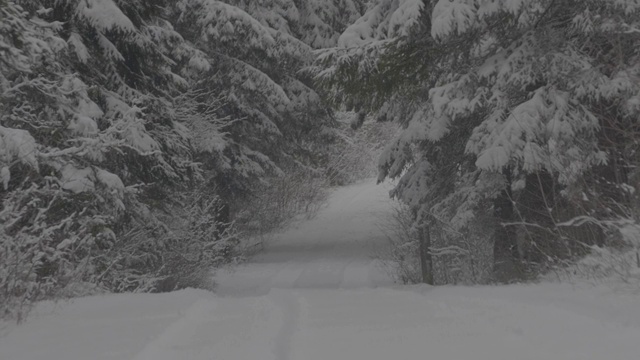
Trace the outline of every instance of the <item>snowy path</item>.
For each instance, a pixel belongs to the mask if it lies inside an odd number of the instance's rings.
[[[220,272],[217,277],[218,293],[225,295],[259,295],[268,293],[272,288],[339,288],[372,287],[383,285],[391,285],[391,281],[377,265],[373,258],[377,249],[384,248],[386,240],[378,225],[390,208],[390,202],[388,198],[389,185],[377,186],[371,182],[363,184],[341,188],[332,194],[327,205],[314,219],[305,222],[279,235],[268,245],[263,253],[244,266],[229,272]]]
[[[373,250],[385,242],[375,223],[387,208],[386,189],[367,183],[338,190],[317,218],[284,233],[251,263],[219,276],[220,286],[216,295],[203,291],[189,290],[168,294],[123,294],[79,299],[51,310],[43,306],[31,320],[0,338],[0,360],[183,360],[387,360],[391,359],[478,360],[640,360],[640,295],[618,294],[599,287],[574,287],[564,284],[488,287],[394,287],[371,258]]]

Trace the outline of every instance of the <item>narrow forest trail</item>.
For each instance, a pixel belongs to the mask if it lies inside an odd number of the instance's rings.
[[[297,224],[283,233],[275,236],[265,247],[264,251],[247,264],[228,272],[219,272],[215,280],[218,284],[217,293],[226,296],[258,295],[265,294],[274,289],[353,288],[389,285],[393,282],[382,270],[374,259],[376,252],[387,247],[385,235],[381,229],[381,224],[392,209],[392,203],[388,196],[390,185],[377,185],[372,181],[359,184],[337,189],[330,197],[326,205],[313,219]]]
[[[629,355],[640,350],[640,330],[636,327],[627,328],[608,319],[604,322],[586,311],[578,312],[561,304],[555,307],[551,298],[541,303],[528,301],[530,287],[499,287],[496,295],[488,288],[454,288],[434,289],[419,287],[403,289],[394,285],[374,259],[376,252],[385,248],[386,240],[380,226],[393,208],[388,196],[389,187],[370,181],[336,190],[315,218],[301,223],[277,236],[266,246],[265,251],[248,263],[229,272],[220,272],[217,277],[218,286],[215,306],[200,302],[191,307],[196,319],[189,329],[174,337],[174,328],[169,327],[167,339],[151,345],[151,353],[142,352],[135,360],[209,359],[232,360],[372,360],[431,358],[446,360],[471,359],[535,359],[539,360],[632,359]]]
[[[545,283],[534,285],[463,287],[394,286],[372,258],[374,252],[386,243],[378,224],[392,205],[387,198],[387,188],[367,182],[337,190],[317,216],[281,234],[248,264],[218,275],[219,288],[216,294],[195,289],[165,294],[130,294],[99,296],[79,299],[51,310],[41,309],[25,324],[0,337],[0,360],[388,360],[392,359],[479,360],[636,360],[640,352],[640,295],[614,292],[600,287]]]
[[[321,351],[316,354],[300,354],[297,349],[303,341],[300,337],[308,327],[313,299],[321,293],[339,297],[321,305],[325,310],[340,313],[340,302],[343,295],[351,307],[351,298],[362,294],[359,289],[372,289],[379,286],[392,286],[392,281],[374,260],[375,253],[386,246],[386,239],[379,225],[393,206],[387,193],[391,187],[368,181],[360,184],[341,188],[332,193],[327,203],[313,219],[301,222],[273,238],[265,247],[264,251],[247,263],[228,271],[219,271],[216,277],[216,300],[198,300],[185,312],[183,316],[137,354],[135,360],[218,359],[231,360],[283,360],[324,358]],[[315,345],[330,348],[331,344],[321,342]],[[356,290],[352,295],[348,290]]]

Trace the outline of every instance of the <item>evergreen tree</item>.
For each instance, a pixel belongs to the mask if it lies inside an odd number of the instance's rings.
[[[617,132],[635,133],[630,121],[637,116],[638,72],[638,4],[633,1],[515,1],[449,0],[445,1],[380,1],[344,35],[343,47],[326,51],[317,61],[316,78],[334,100],[347,104],[352,100],[383,117],[400,119],[407,128],[381,157],[381,178],[402,176],[394,193],[414,208],[417,224],[426,222],[435,233],[445,233],[443,246],[470,242],[478,234],[492,234],[479,243],[492,242],[496,277],[506,279],[553,261],[584,253],[585,245],[603,242],[600,227],[636,221],[628,189],[637,176],[631,165],[635,160],[635,153],[634,142]],[[405,32],[389,33],[393,26],[383,27],[398,17],[398,9],[411,4],[422,9],[411,13],[416,17]],[[619,210],[596,210],[606,203],[606,208]],[[619,134],[612,142],[612,131]]]
[[[159,210],[172,206],[167,197],[171,190],[185,191],[202,177],[202,171],[194,159],[193,121],[205,117],[200,109],[176,111],[177,95],[190,87],[190,82],[210,66],[202,53],[184,41],[164,18],[165,14],[157,1],[116,2],[112,1],[42,1],[2,2],[0,80],[0,171],[2,183],[0,218],[1,251],[0,288],[9,305],[54,295],[69,284],[86,281],[114,290],[153,289],[169,274],[167,255],[183,244],[175,232],[160,221]],[[213,249],[211,242],[227,240],[226,234],[211,238],[190,238],[190,251],[204,248]],[[192,259],[205,267],[221,260],[218,255]],[[221,128],[209,127],[213,141],[224,138]],[[208,208],[214,218],[218,207]]]
[[[268,177],[281,176],[292,168],[305,168],[316,172],[320,170],[323,154],[321,142],[331,136],[335,123],[328,109],[316,92],[310,79],[299,71],[313,60],[313,45],[332,41],[344,20],[330,27],[320,22],[320,18],[336,16],[339,9],[348,8],[349,12],[341,15],[353,17],[358,8],[353,2],[330,2],[314,4],[285,0],[271,2],[247,1],[182,0],[176,4],[174,16],[177,30],[199,48],[206,52],[212,66],[204,80],[196,86],[211,90],[226,101],[218,110],[219,116],[230,119],[226,130],[229,142],[225,154],[231,162],[219,185],[226,187],[233,183],[235,187],[229,189],[231,193],[242,193],[250,189],[252,180]],[[307,24],[313,21],[325,30],[321,31]]]
[[[0,193],[0,287],[3,304],[53,296],[72,283],[86,281],[114,291],[169,289],[197,282],[190,274],[233,259],[236,240],[229,222],[238,205],[237,196],[259,196],[255,184],[269,188],[290,171],[305,172],[300,181],[320,176],[328,153],[324,140],[336,137],[332,115],[314,89],[311,79],[299,70],[313,59],[314,48],[333,44],[348,22],[358,17],[363,3],[350,0],[311,3],[294,1],[133,0],[17,0],[0,2],[0,179],[3,187]],[[294,207],[307,206],[298,198]]]

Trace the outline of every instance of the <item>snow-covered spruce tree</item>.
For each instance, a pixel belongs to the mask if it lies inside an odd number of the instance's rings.
[[[425,38],[423,29],[425,16],[421,0],[404,1],[403,0],[373,1],[364,15],[345,30],[339,39],[337,47],[321,50],[313,66],[308,68],[324,91],[325,96],[337,106],[346,105],[347,109],[358,111],[362,108],[370,112],[375,112],[381,120],[385,120],[387,113],[393,117],[387,120],[398,120],[405,117],[403,112],[410,99],[409,88],[422,89],[422,72],[418,71],[428,58],[421,45]],[[403,58],[389,56],[387,61],[386,53],[390,53],[390,47],[395,45],[404,45],[395,52],[403,54]],[[395,106],[400,103],[404,105]]]
[[[299,13],[299,17],[296,28],[294,32],[298,38],[315,49],[322,49],[336,46],[339,37],[346,28],[360,17],[366,9],[367,0],[322,0],[316,1],[294,0]]]
[[[438,78],[438,58],[443,50],[436,48],[434,40],[430,37],[430,16],[422,1],[380,1],[373,4],[365,15],[347,30],[340,39],[340,46],[322,52],[312,70],[316,75],[316,80],[335,104],[370,112],[381,121],[397,121],[406,128],[394,140],[389,142],[380,160],[380,180],[403,176],[393,194],[410,206],[414,219],[414,233],[431,231],[431,251],[434,255],[435,269],[434,280],[438,283],[457,281],[465,270],[466,281],[481,281],[486,275],[486,238],[478,232],[469,232],[474,236],[464,236],[461,227],[471,224],[471,219],[465,216],[467,209],[457,213],[458,204],[465,196],[448,198],[458,188],[468,194],[472,189],[468,184],[474,180],[470,177],[465,180],[460,178],[459,166],[472,160],[464,152],[465,137],[469,136],[473,126],[459,126],[440,143],[425,140],[425,131],[415,120],[425,116],[423,109],[428,100],[428,92]],[[448,207],[442,207],[436,215],[431,208],[448,202]],[[473,223],[483,227],[491,224],[479,221]],[[453,217],[458,227],[452,224]]]
[[[312,4],[287,0],[269,2],[232,0],[224,1],[200,0],[183,0],[176,3],[176,25],[180,32],[210,56],[212,65],[208,82],[201,84],[210,89],[215,89],[226,98],[226,105],[220,109],[223,115],[229,116],[233,124],[228,127],[229,138],[235,143],[238,153],[235,157],[239,164],[238,169],[246,174],[279,173],[279,167],[303,162],[308,163],[314,156],[313,152],[318,135],[333,125],[326,107],[311,86],[312,82],[298,71],[313,59],[312,48],[313,38],[322,43],[330,43],[340,29],[340,22],[332,27],[323,22],[323,18],[346,16],[354,17],[358,8],[353,1],[319,2]],[[322,31],[304,24],[315,23]],[[336,13],[342,9],[350,9],[342,13]]]
[[[392,20],[401,4],[419,3],[423,14],[409,33],[392,38],[381,35],[354,48],[332,49],[319,58],[319,63],[326,68],[317,72],[319,80],[337,100],[345,102],[352,93],[361,94],[356,99],[368,98],[355,85],[343,83],[341,79],[364,80],[364,89],[376,95],[378,87],[388,91],[368,102],[368,109],[385,114],[397,104],[403,104],[403,111],[390,112],[405,122],[406,130],[388,149],[381,159],[381,178],[402,176],[395,194],[415,208],[417,222],[426,221],[434,233],[448,232],[445,243],[456,245],[480,234],[486,238],[478,243],[492,243],[496,277],[506,280],[549,262],[582,254],[586,245],[603,243],[602,227],[622,222],[635,224],[632,195],[637,182],[633,162],[638,157],[634,142],[622,134],[636,131],[633,124],[638,115],[638,3],[633,1],[447,1],[404,2],[382,1],[377,6],[390,6],[382,18]],[[404,65],[399,77],[393,77],[393,63]],[[357,56],[368,56],[365,66],[356,65]],[[488,226],[488,230],[476,231],[475,226]],[[361,33],[375,33],[362,28],[354,26]],[[376,76],[366,80],[367,71]],[[412,81],[405,74],[417,74]],[[424,61],[414,61],[417,53]]]
[[[296,211],[308,208],[305,199],[289,196],[295,193],[316,193],[318,182],[322,179],[328,151],[326,143],[335,138],[334,121],[329,110],[315,91],[311,79],[298,71],[313,59],[311,42],[325,42],[335,38],[344,20],[338,21],[330,27],[321,21],[343,8],[357,9],[352,1],[311,3],[286,0],[278,1],[241,1],[183,0],[175,3],[172,16],[177,30],[188,40],[206,53],[212,66],[197,86],[225,98],[225,103],[216,110],[219,116],[228,119],[225,129],[227,144],[224,154],[230,161],[225,171],[221,172],[214,181],[233,205],[231,211],[241,216],[242,222],[251,223],[258,227],[276,225]],[[284,184],[294,179],[300,179],[295,191],[289,188],[295,184]],[[274,218],[255,220],[266,215]],[[334,16],[348,16],[343,13]]]
[[[562,222],[578,217],[588,216],[603,220],[624,215],[616,211],[597,214],[602,196],[621,204],[624,193],[619,189],[608,189],[607,182],[619,186],[628,182],[629,168],[619,169],[621,151],[602,146],[611,126],[616,127],[638,116],[637,100],[638,82],[631,80],[638,77],[638,50],[621,50],[637,48],[640,38],[632,29],[637,28],[639,6],[636,2],[577,1],[544,1],[521,3],[504,1],[496,7],[484,2],[449,4],[440,1],[433,9],[432,36],[446,44],[473,37],[463,66],[471,69],[431,90],[430,110],[436,122],[446,129],[458,119],[471,115],[482,122],[477,124],[466,145],[466,152],[476,156],[476,169],[503,174],[508,187],[499,194],[494,203],[496,214],[503,227],[495,238],[494,256],[497,263],[507,263],[515,257],[516,269],[527,270],[518,264],[539,266],[548,262],[584,253],[584,246],[603,242],[598,228],[561,226]],[[606,179],[601,175],[612,170],[619,175],[618,179]],[[602,184],[585,187],[591,178]],[[615,146],[629,147],[628,139]],[[512,276],[510,268],[497,268],[499,274],[502,269]],[[474,11],[465,15],[466,8]]]
[[[347,27],[362,15],[366,7],[367,0],[320,0],[314,1],[290,0],[255,1],[249,0],[227,0],[222,2],[239,8],[249,14],[262,25],[277,31],[294,37],[311,47],[317,49],[332,47],[336,45],[338,38]]]
[[[285,91],[284,84],[291,85],[288,89],[298,86],[302,92],[308,90],[293,77],[295,69],[307,49],[305,45],[294,38],[262,24],[241,8],[219,1],[197,0],[185,0],[176,3],[174,16],[178,30],[190,41],[206,52],[212,65],[203,81],[198,86],[202,89],[208,89],[226,99],[226,103],[217,110],[220,115],[229,118],[230,123],[226,129],[229,136],[228,157],[234,160],[230,170],[236,174],[228,175],[230,179],[263,177],[268,173],[281,173],[279,166],[282,151],[286,141],[284,131],[295,131],[296,124],[292,124],[294,105],[289,94]],[[307,100],[302,97],[300,101],[304,104]]]
[[[189,76],[195,77],[209,66],[200,52],[185,42],[164,18],[158,1],[115,2],[111,1],[42,1],[5,1],[1,2],[0,42],[2,55],[0,61],[0,171],[2,182],[0,216],[0,246],[0,294],[4,312],[17,308],[11,302],[23,304],[57,294],[70,283],[85,281],[116,291],[152,289],[172,271],[167,266],[167,255],[181,246],[201,255],[203,248],[213,249],[211,243],[228,237],[200,238],[186,237],[194,241],[188,244],[157,219],[158,209],[170,205],[168,189],[179,190],[198,181],[201,171],[193,159],[194,139],[189,130],[193,117],[174,111],[174,94],[190,85]],[[209,266],[220,258],[202,256],[198,260],[202,266]],[[218,208],[207,207],[209,213],[215,215]],[[221,138],[220,129],[209,129]]]
[[[45,74],[35,74],[24,81],[23,77],[34,72],[34,68],[45,67],[41,59],[43,55],[53,53],[56,41],[47,42],[54,30],[46,26],[39,26],[28,19],[23,9],[14,3],[2,1],[0,7],[0,87],[2,110],[2,123],[0,123],[0,177],[2,181],[2,205],[0,217],[0,317],[10,316],[20,318],[26,310],[28,299],[41,297],[49,293],[55,285],[53,280],[37,281],[36,256],[41,253],[37,235],[13,230],[11,221],[17,222],[17,227],[22,227],[20,223],[20,214],[11,214],[12,208],[20,205],[17,201],[24,199],[23,203],[28,203],[30,199],[22,194],[35,191],[27,181],[25,189],[20,196],[11,192],[22,181],[22,177],[38,175],[37,143],[33,136],[27,131],[8,127],[3,118],[9,115],[8,110],[21,105],[18,101],[12,106],[15,96],[11,96],[12,89],[20,90],[21,97],[38,96],[38,86],[45,89],[52,87],[53,82],[48,80]],[[34,84],[35,89],[26,88],[26,84]],[[31,211],[31,217],[38,216],[37,212]],[[29,111],[32,104],[27,103],[26,106]]]

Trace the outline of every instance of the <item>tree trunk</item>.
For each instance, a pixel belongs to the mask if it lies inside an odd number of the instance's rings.
[[[422,282],[430,285],[434,285],[433,274],[433,265],[432,256],[430,252],[431,243],[430,232],[428,227],[419,226],[419,243],[420,261],[422,276]]]
[[[519,255],[518,254],[516,239],[513,229],[499,225],[495,232],[493,253],[494,261],[493,267],[494,277],[498,282],[508,282],[518,277],[517,264]],[[514,215],[514,210],[512,200],[510,171],[505,169],[506,183],[506,187],[502,192],[494,201],[494,215],[499,222],[509,222],[513,221]]]

